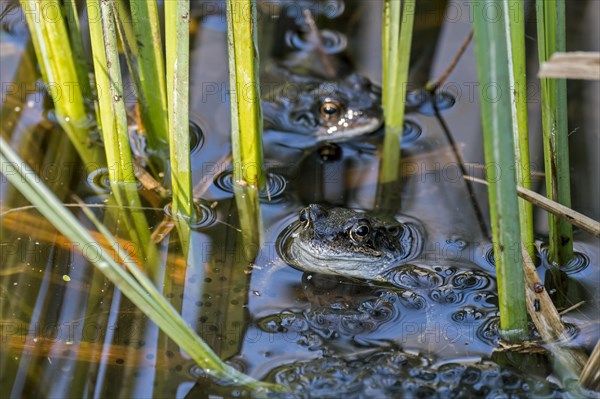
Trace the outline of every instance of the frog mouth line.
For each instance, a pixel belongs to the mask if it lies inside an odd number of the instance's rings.
[[[354,271],[364,267],[369,264],[379,264],[382,260],[382,256],[365,256],[358,254],[345,255],[338,254],[334,255],[330,254],[325,254],[315,250],[315,248],[303,242],[299,242],[293,241],[289,248],[289,259],[294,263],[290,264],[302,270],[320,273],[325,273],[328,271],[334,274],[342,274]]]
[[[357,124],[353,127],[346,127],[330,132],[331,127],[322,127],[316,135],[317,142],[336,141],[338,142],[347,140],[369,133],[374,132],[382,126],[382,120],[376,117],[369,117],[365,123]]]

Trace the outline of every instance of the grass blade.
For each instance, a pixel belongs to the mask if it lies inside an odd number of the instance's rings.
[[[112,252],[103,247],[47,187],[40,183],[41,179],[36,175],[2,138],[0,138],[0,161],[4,175],[63,235],[73,242],[80,244],[80,248],[98,248],[89,260],[142,311],[151,319],[209,374],[226,380],[237,385],[246,385],[257,388],[278,389],[276,386],[259,382],[243,374],[221,361],[217,355],[189,327],[183,319],[153,285],[152,281],[138,268],[134,260],[129,257],[126,250],[119,246],[117,241],[86,207],[86,213],[104,236],[113,246]],[[122,260],[125,268],[114,259],[111,253],[117,254]]]
[[[480,90],[480,103],[482,115],[485,160],[487,164],[498,165],[501,173],[488,173],[490,214],[495,253],[499,301],[501,334],[503,338],[510,341],[518,340],[526,336],[527,316],[525,296],[524,277],[522,267],[520,229],[518,224],[513,222],[519,218],[516,185],[516,176],[514,171],[515,159],[513,136],[505,133],[513,130],[513,117],[511,105],[511,97],[497,95],[500,90],[510,90],[510,76],[512,66],[507,63],[509,38],[505,29],[505,16],[501,12],[498,20],[490,21],[481,13],[474,13],[474,35],[476,52],[478,79],[481,87],[491,87],[496,89],[496,95],[493,102],[486,96],[487,90]],[[494,7],[494,0],[484,0],[480,4],[485,7]]]
[[[546,190],[548,198],[567,207],[571,207],[569,164],[568,135],[566,99],[566,79],[541,78],[542,121],[544,144],[544,156],[546,176]],[[539,60],[540,64],[544,63],[556,52],[565,52],[565,0],[537,0],[536,4]],[[549,214],[548,218],[549,228],[549,248],[548,255],[551,262],[564,265],[573,257],[573,237],[571,225]]]

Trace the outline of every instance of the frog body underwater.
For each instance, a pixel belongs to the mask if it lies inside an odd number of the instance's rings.
[[[293,266],[309,272],[380,281],[386,281],[385,272],[392,268],[416,258],[420,253],[422,246],[422,235],[416,224],[409,222],[405,223],[396,221],[386,222],[367,213],[345,208],[326,208],[317,204],[312,204],[302,210],[287,244],[287,262]]]

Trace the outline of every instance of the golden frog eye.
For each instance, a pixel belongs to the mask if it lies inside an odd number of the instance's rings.
[[[340,117],[341,113],[341,107],[340,103],[334,100],[325,100],[322,104],[320,108],[320,114],[324,121],[335,121]]]
[[[361,242],[366,239],[371,231],[371,230],[370,226],[366,223],[361,223],[353,228],[350,232],[350,238],[356,242]]]

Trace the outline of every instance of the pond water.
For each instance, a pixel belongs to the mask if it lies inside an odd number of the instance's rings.
[[[190,257],[183,258],[177,234],[167,232],[156,237],[165,267],[161,291],[188,323],[228,363],[253,377],[285,384],[292,389],[291,397],[560,397],[565,395],[546,355],[539,351],[521,353],[493,352],[498,346],[498,307],[489,229],[481,215],[487,215],[485,187],[467,185],[448,137],[449,133],[465,155],[480,147],[477,99],[448,90],[432,100],[412,94],[402,149],[401,182],[386,194],[385,203],[394,205],[394,218],[415,220],[420,227],[422,247],[416,260],[390,271],[383,283],[306,273],[286,264],[283,244],[288,227],[297,221],[299,211],[312,202],[369,211],[376,208],[381,130],[349,142],[320,145],[290,133],[265,130],[265,151],[270,190],[260,197],[264,236],[255,259],[242,244],[231,180],[226,34],[223,17],[213,5],[194,10],[199,16],[193,39],[191,82],[191,119],[198,128],[192,157],[195,193],[204,199],[199,204],[203,217],[194,229]],[[0,395],[4,397],[254,397],[258,393],[209,379],[202,370],[83,258],[80,248],[67,241],[33,209],[5,213],[2,217]],[[74,191],[89,205],[109,204],[110,190],[102,170],[71,165],[74,157],[48,109],[48,101],[35,101],[35,90],[27,96],[3,94],[2,133],[18,149],[28,148],[30,160],[68,204]],[[598,312],[600,286],[598,240],[577,231],[575,247],[580,260],[559,271],[549,266],[543,255],[543,233],[537,243],[543,260],[538,272],[561,310],[578,305],[563,316],[571,341],[562,344],[591,350],[599,337]],[[327,0],[309,4],[320,26],[326,29],[330,52],[367,56],[370,44],[349,34],[355,26],[362,26],[379,13],[355,3]],[[266,66],[308,46],[296,30],[287,31],[298,19],[305,2],[294,2],[285,9],[265,2],[261,12],[261,56]],[[37,76],[22,28],[4,25],[0,43],[16,55],[1,55],[2,71],[15,81],[33,85]],[[152,230],[159,230],[169,200],[140,189],[144,204],[155,209],[145,212]],[[423,42],[415,46],[415,59],[431,58],[437,40],[436,27],[424,24]],[[2,180],[2,210],[28,205]],[[475,81],[474,64],[467,54],[455,82]],[[365,58],[351,65],[376,82],[378,66]],[[446,23],[442,38],[459,46],[465,25],[453,30]],[[448,62],[447,57],[413,74],[416,83]],[[481,160],[466,156],[468,174],[482,176]],[[262,39],[281,37],[273,47]],[[267,24],[277,14],[279,26]],[[367,29],[363,36],[372,38],[375,33]],[[54,172],[53,166],[71,164]],[[532,325],[532,340],[539,339]],[[83,212],[73,210],[86,223]],[[102,207],[92,208],[102,216]]]

